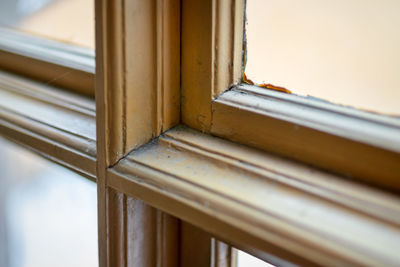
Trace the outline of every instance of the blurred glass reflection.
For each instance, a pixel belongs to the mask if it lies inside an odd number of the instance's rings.
[[[90,48],[94,48],[94,0],[0,0],[0,26],[3,27],[13,28],[22,31],[49,38]]]
[[[98,266],[97,249],[97,207],[96,184],[70,171],[0,137],[0,266],[18,267],[75,266]]]
[[[296,94],[314,96],[336,103],[393,115],[400,115],[400,15],[400,0],[367,0],[363,1],[349,0],[326,1],[316,0],[247,0],[247,60],[246,73],[248,78],[259,84],[264,82],[287,88]]]

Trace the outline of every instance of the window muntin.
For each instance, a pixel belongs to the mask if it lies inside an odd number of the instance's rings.
[[[258,84],[268,83],[288,89],[296,94],[313,96],[337,103],[382,113],[400,115],[400,82],[399,78],[400,60],[400,35],[398,30],[400,26],[400,20],[398,13],[400,6],[399,1],[382,1],[372,0],[364,2],[356,1],[324,1],[312,0],[302,1],[288,0],[284,1],[272,0],[247,0],[247,15],[247,63],[245,72],[248,78]]]

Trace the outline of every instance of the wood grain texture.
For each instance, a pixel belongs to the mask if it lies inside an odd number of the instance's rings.
[[[241,79],[242,55],[243,21],[243,0],[237,0],[222,1],[210,0],[205,1],[201,0],[186,0],[182,2],[182,79],[182,120],[186,125],[204,132],[209,132],[211,125],[211,110],[210,103],[216,96],[234,84],[239,83]]]
[[[61,87],[87,96],[94,97],[94,75],[95,63],[93,50],[79,47],[16,32],[0,28],[0,67],[5,70],[11,71],[34,79],[45,84],[49,84]]]
[[[0,125],[1,133],[10,139],[34,150],[46,157],[94,180],[96,176],[96,155],[95,114],[93,101],[67,92],[7,73],[0,71]]]
[[[400,244],[400,199],[396,196],[349,181],[279,157],[195,132],[186,128],[179,128],[170,131],[159,139],[135,151],[112,168],[109,173],[108,185],[126,194],[143,200],[153,206],[180,218],[236,246],[251,252],[268,261],[270,255],[295,263],[311,265],[315,264],[330,265],[394,265],[400,260],[396,249]]]
[[[391,190],[400,191],[400,119],[360,111],[350,108],[338,106],[328,103],[302,97],[275,92],[261,88],[246,86],[240,86],[223,94],[213,102],[213,127],[211,132],[215,135],[237,142],[292,158],[340,174]]]

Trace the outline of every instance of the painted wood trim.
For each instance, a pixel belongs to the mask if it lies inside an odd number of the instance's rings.
[[[207,0],[184,0],[182,3],[182,79],[182,122],[191,127],[206,132],[210,132],[211,122],[211,110],[210,103],[216,96],[228,88],[241,81],[243,28],[244,4],[244,0],[231,0],[227,1]]]
[[[117,1],[98,1],[104,5],[103,10],[97,11],[102,13],[102,21],[98,20],[97,60],[98,70],[97,94],[101,94],[98,109],[104,109],[106,114],[99,122],[107,128],[101,130],[107,132],[107,154],[107,166],[112,165],[132,149],[144,144],[164,131],[179,123],[180,101],[180,0],[131,1],[119,0]]]
[[[42,155],[75,171],[95,181],[96,167],[96,145],[94,101],[60,90],[50,86],[46,86],[8,73],[0,72],[0,130],[1,134],[12,140],[36,151]]]
[[[142,200],[151,205],[192,224],[240,248],[250,252],[266,260],[270,254],[293,263],[331,265],[386,265],[395,264],[400,260],[396,249],[400,244],[400,201],[399,197],[328,173],[263,152],[205,135],[186,128],[178,127],[132,153],[110,169],[107,182],[109,186],[126,194]]]
[[[94,97],[94,75],[95,63],[93,50],[62,43],[33,36],[1,28],[0,29],[0,68],[20,74],[37,80],[44,83],[61,87],[89,96]]]
[[[400,119],[361,111],[354,109],[295,95],[289,95],[251,86],[241,85],[219,96],[212,104],[213,109],[212,134],[237,142],[292,158],[340,174],[391,190],[400,191]]]
[[[113,245],[113,241],[109,239],[109,234],[115,222],[108,206],[107,168],[114,165],[127,153],[131,150],[139,147],[169,128],[179,123],[180,101],[180,0],[125,1],[97,0],[95,4],[96,30],[96,83],[97,137],[98,159],[97,164],[98,186],[98,214],[100,266],[111,266],[129,264],[130,259],[141,260],[147,252],[145,247],[135,246],[134,254],[119,255],[126,250],[120,250]],[[145,230],[146,225],[157,225],[165,228],[165,235],[157,235],[156,240],[150,236],[143,236],[143,241],[154,247],[158,247],[157,252],[152,253],[148,266],[152,265],[157,257],[158,266],[174,266],[173,251],[177,244],[172,245],[165,243],[170,237],[169,231],[173,231],[174,227],[169,222],[168,215],[160,215],[142,218],[142,223],[135,226],[136,221],[131,223],[138,233]],[[131,242],[137,242],[122,229],[116,229],[116,234],[122,234],[127,245]],[[124,258],[124,261],[113,261],[120,256]],[[136,215],[139,220],[141,215]]]

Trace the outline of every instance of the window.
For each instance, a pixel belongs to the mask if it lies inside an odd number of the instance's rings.
[[[400,243],[399,228],[399,125],[396,119],[360,112],[248,85],[241,84],[244,1],[179,0],[125,1],[95,1],[96,33],[96,109],[93,100],[58,89],[61,85],[42,86],[26,78],[9,74],[2,75],[1,133],[96,181],[98,193],[99,266],[194,266],[231,266],[237,264],[237,249],[247,252],[262,260],[278,266],[293,264],[362,265],[396,264],[400,259],[396,249]],[[367,133],[359,129],[372,129]]]
[[[398,101],[400,92],[397,71],[399,67],[399,43],[398,30],[400,23],[396,11],[400,7],[398,1],[368,1],[368,3],[355,1],[300,1],[248,0],[247,5],[247,60],[246,73],[249,78],[260,84],[264,82],[282,86],[291,90],[294,94],[309,95],[340,104],[349,105],[380,113],[396,115],[400,114]]]

